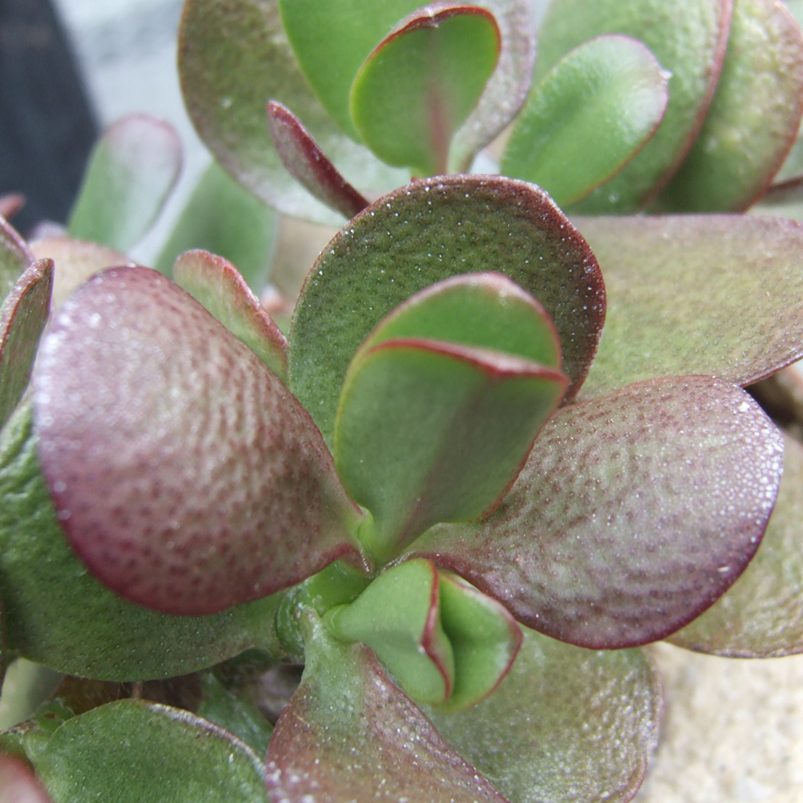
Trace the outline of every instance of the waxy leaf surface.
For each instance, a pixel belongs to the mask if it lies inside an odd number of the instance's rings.
[[[360,515],[342,490],[320,433],[280,380],[242,343],[190,296],[158,273],[145,268],[121,268],[96,275],[64,304],[41,348],[35,376],[35,413],[43,472],[68,539],[94,574],[122,596],[166,613],[201,615],[264,596],[299,582],[339,557],[358,555],[350,536]]]
[[[0,754],[0,803],[51,803],[50,797],[35,776],[31,767],[26,761],[19,757],[6,754]]]
[[[789,220],[722,215],[661,217],[578,219],[577,224],[595,253],[605,277],[608,303],[605,333],[583,392],[592,396],[649,377],[699,373],[716,376],[738,384],[750,384],[803,356],[803,227]]]
[[[680,169],[659,199],[660,206],[671,211],[700,212],[743,211],[763,194],[783,162],[796,137],[803,108],[803,33],[786,6],[776,0],[735,0],[727,53],[714,97],[698,137]]]
[[[638,41],[625,36],[612,35],[597,37],[572,50],[553,67],[533,90],[515,125],[501,164],[502,174],[536,183],[547,191],[560,206],[577,201],[624,166],[652,135],[663,117],[668,101],[667,77],[651,52]]]
[[[36,257],[32,254],[25,242],[12,226],[7,223],[4,219],[0,218],[0,296],[3,300],[12,289],[22,273]]]
[[[586,214],[623,213],[634,212],[650,199],[678,166],[692,144],[712,97],[725,53],[732,5],[731,0],[676,0],[670,4],[662,0],[597,0],[593,4],[583,0],[564,0],[550,5],[539,34],[539,44],[533,85],[537,85],[563,56],[586,40],[604,34],[623,34],[644,42],[671,77],[669,84],[670,99],[663,121],[655,135],[624,169],[576,205],[576,211]]]
[[[671,636],[669,640],[674,644],[697,651],[733,657],[777,657],[803,651],[803,516],[803,446],[796,440],[785,437],[784,470],[777,502],[758,553],[734,586],[707,611],[686,627]]]
[[[191,250],[180,255],[173,268],[174,280],[198,301],[284,381],[287,373],[286,339],[270,316],[265,312],[256,296],[249,288],[243,277],[227,259],[202,250]]]
[[[640,785],[656,742],[661,703],[660,684],[646,655],[642,650],[590,651],[562,643],[525,629],[525,640],[512,668],[493,694],[473,708],[452,714],[424,708],[440,732],[455,749],[488,777],[508,799],[517,803],[571,803],[582,800],[629,801]]]
[[[22,274],[12,290],[0,307],[0,428],[4,424],[19,401],[28,385],[40,337],[48,319],[53,281],[53,263],[50,259],[33,262]]]
[[[363,645],[344,646],[336,642],[321,625],[306,618],[307,662],[302,683],[280,716],[269,746],[266,765],[267,786],[270,797],[290,803],[333,803],[411,800],[430,801],[434,803],[505,803],[505,799],[474,768],[453,751],[420,710],[385,675],[372,652]]]
[[[145,115],[132,115],[113,124],[95,146],[79,195],[71,214],[68,229],[71,237],[95,242],[123,252],[134,245],[151,227],[178,177],[182,159],[180,139],[174,129],[168,124]]]
[[[604,287],[596,261],[584,240],[543,191],[529,184],[500,177],[456,176],[416,182],[387,196],[361,213],[332,241],[309,274],[298,303],[289,337],[291,387],[331,443],[338,399],[349,362],[364,339],[384,316],[417,292],[441,280],[461,274],[492,270],[506,275],[540,302],[555,323],[563,351],[563,371],[571,378],[570,396],[578,391],[595,352],[605,314]]]
[[[455,132],[463,124],[478,101],[497,63],[501,44],[500,33],[492,14],[482,8],[461,3],[441,2],[420,9],[400,23],[369,55],[356,76],[350,92],[351,117],[362,141],[386,163],[410,169],[417,177],[447,173],[450,147]]]
[[[775,500],[782,467],[782,443],[779,432],[750,397],[738,388],[705,376],[637,383],[617,393],[561,409],[548,421],[514,487],[494,514],[478,525],[437,525],[410,548],[412,553],[454,571],[507,606],[519,622],[564,641],[593,648],[634,646],[663,638],[689,622],[714,602],[739,576],[759,545]]]

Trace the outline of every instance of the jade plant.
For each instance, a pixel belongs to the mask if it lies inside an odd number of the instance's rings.
[[[67,230],[23,240],[4,220],[0,225],[0,276],[8,293],[0,318],[0,598],[3,608],[0,660],[23,658],[67,675],[50,699],[0,736],[0,800],[21,790],[33,801],[349,801],[353,800],[510,801],[630,800],[639,786],[657,737],[661,687],[643,646],[664,638],[699,651],[756,657],[797,653],[803,644],[799,548],[803,449],[742,389],[803,357],[803,230],[790,220],[739,215],[761,197],[794,198],[799,182],[790,156],[780,188],[772,183],[794,143],[803,109],[803,35],[785,5],[767,1],[554,0],[541,27],[537,60],[530,2],[434,3],[186,0],[178,62],[188,109],[215,157],[152,270],[124,256],[155,218],[177,175],[181,149],[171,129],[142,115],[119,122],[100,141]],[[312,266],[288,322],[265,309],[274,214],[259,201],[320,222],[347,221]],[[498,166],[482,149],[516,118]],[[304,674],[270,702],[294,665]]]

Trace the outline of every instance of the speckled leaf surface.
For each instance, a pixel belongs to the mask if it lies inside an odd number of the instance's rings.
[[[765,192],[795,140],[803,111],[803,33],[786,6],[777,0],[735,0],[728,48],[716,92],[698,137],[680,169],[658,201],[662,208],[672,211],[698,212],[743,211]]]
[[[358,557],[351,538],[361,516],[343,491],[321,436],[304,410],[261,360],[180,287],[147,268],[121,268],[97,275],[65,303],[42,344],[35,372],[34,408],[42,469],[68,539],[93,573],[123,597],[167,613],[201,615],[265,596],[295,584],[342,556]]]
[[[604,34],[623,34],[644,42],[654,54],[663,68],[671,73],[669,84],[670,99],[662,125],[643,149],[623,170],[576,205],[576,211],[585,214],[626,213],[635,211],[655,193],[677,167],[691,146],[710,102],[719,74],[726,47],[732,4],[731,0],[677,0],[669,4],[663,0],[597,0],[593,4],[583,0],[563,0],[550,5],[540,30],[534,85],[570,50],[590,38]]]
[[[0,297],[4,299],[11,290],[22,273],[35,258],[22,238],[8,222],[0,217]]]
[[[161,803],[168,800],[175,803],[267,803],[261,761],[245,744],[228,732],[183,710],[137,700],[120,700],[65,721],[51,736],[46,747],[34,760],[37,774],[50,793],[54,803],[88,803],[99,800],[113,800],[122,803]]]
[[[547,423],[513,489],[493,515],[476,525],[437,525],[411,546],[411,552],[452,570],[506,605],[519,622],[562,640],[591,648],[629,647],[663,638],[688,623],[714,602],[738,578],[759,545],[775,500],[782,467],[782,441],[777,429],[744,391],[721,381],[703,376],[641,382],[614,394],[561,409]]]
[[[0,308],[0,428],[4,424],[19,401],[28,385],[40,337],[48,319],[53,281],[53,263],[50,259],[33,262],[22,274]]]
[[[803,227],[789,220],[724,215],[720,216],[577,219],[576,223],[593,250],[604,273],[608,298],[608,312],[604,335],[583,392],[592,396],[649,377],[699,373],[717,376],[738,384],[747,384],[765,376],[803,356]]]
[[[68,226],[69,233],[74,238],[95,242],[123,252],[134,245],[151,227],[178,177],[182,160],[181,142],[175,130],[168,124],[146,115],[133,115],[122,119],[110,126],[96,145],[90,160],[78,198],[73,208]]]
[[[197,300],[231,332],[254,352],[266,365],[284,381],[287,373],[286,339],[270,316],[265,312],[256,296],[249,288],[243,277],[227,259],[198,249],[185,252],[178,257],[173,268],[174,280]]]
[[[524,642],[512,669],[492,695],[469,710],[447,714],[424,709],[446,740],[488,777],[507,798],[515,803],[571,803],[582,800],[602,800],[620,803],[630,800],[640,785],[656,742],[661,703],[660,683],[645,653],[641,650],[591,651],[562,643],[526,629]]]
[[[362,341],[385,315],[418,291],[450,276],[492,270],[508,276],[541,303],[556,325],[563,351],[563,370],[571,378],[570,396],[579,389],[595,352],[605,314],[605,293],[601,274],[587,244],[544,192],[534,186],[501,177],[455,176],[417,182],[395,191],[361,213],[330,243],[308,276],[296,309],[289,339],[291,386],[327,439],[331,439],[337,402],[349,362]]]
[[[218,614],[203,617],[169,616],[129,603],[106,588],[87,571],[65,539],[40,471],[30,405],[21,405],[0,436],[0,492],[5,502],[0,509],[0,595],[4,601],[9,647],[26,658],[67,673],[109,680],[137,680],[177,676],[217,663],[256,645],[279,655],[271,622],[281,599],[276,596],[228,609]]]
[[[272,799],[295,803],[335,803],[379,801],[418,800],[436,803],[505,803],[505,799],[476,770],[449,747],[422,712],[385,676],[372,652],[363,645],[342,646],[332,639],[320,624],[304,620],[308,659],[301,685],[280,717],[268,748],[266,767],[267,790]]]
[[[179,70],[185,102],[196,129],[224,168],[252,192],[282,212],[334,226],[342,225],[342,217],[309,195],[285,169],[271,141],[264,105],[271,99],[281,102],[296,114],[340,172],[363,193],[375,196],[404,183],[410,174],[381,164],[369,151],[346,136],[328,114],[305,79],[282,27],[277,0],[229,0],[224,5],[216,0],[190,0],[185,3],[179,37]]]
[[[734,586],[699,618],[669,638],[673,644],[702,652],[733,657],[773,657],[803,652],[803,551],[800,544],[803,539],[803,445],[787,436],[785,440],[784,471],[777,503],[758,553]]]
[[[5,754],[0,754],[0,803],[52,803],[43,786],[36,778],[30,765],[21,758]]]

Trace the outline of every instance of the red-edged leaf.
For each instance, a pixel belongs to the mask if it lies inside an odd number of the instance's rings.
[[[36,777],[30,765],[22,758],[6,754],[0,754],[0,803],[50,803],[51,799]]]
[[[11,290],[22,273],[36,258],[31,252],[23,239],[10,224],[0,218],[0,299],[4,298]]]
[[[342,490],[326,447],[308,416],[277,377],[254,354],[188,294],[156,272],[143,268],[122,268],[96,275],[66,302],[43,343],[35,375],[35,409],[42,469],[68,539],[96,576],[126,598],[167,613],[204,614],[261,597],[302,580],[342,556],[358,557],[350,535],[359,524],[359,514]]]
[[[751,398],[738,388],[708,377],[690,377],[638,383],[614,394],[562,409],[547,423],[513,489],[493,515],[478,525],[437,525],[410,550],[456,572],[505,604],[520,622],[569,643],[595,648],[633,646],[666,637],[706,609],[735,581],[757,549],[773,507],[782,469],[782,442],[778,431]]]

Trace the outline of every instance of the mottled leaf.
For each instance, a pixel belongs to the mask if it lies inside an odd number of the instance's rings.
[[[286,339],[276,324],[264,310],[259,301],[235,267],[225,259],[202,250],[191,250],[180,255],[173,268],[174,280],[197,300],[284,381],[287,373]]]
[[[51,799],[41,784],[36,778],[30,765],[20,757],[0,753],[0,803],[50,803]]]
[[[708,607],[738,578],[759,545],[775,500],[782,467],[782,442],[778,431],[748,395],[736,387],[705,376],[641,382],[609,396],[563,408],[547,423],[513,489],[491,517],[476,525],[437,525],[410,548],[412,553],[454,571],[507,606],[519,622],[564,641],[592,648],[618,648],[646,643],[670,635]]]
[[[669,210],[693,212],[743,211],[764,193],[786,157],[795,139],[803,110],[803,34],[786,6],[776,0],[735,0],[728,48],[715,95],[698,137],[680,169],[658,200],[660,206]]]
[[[788,220],[734,216],[662,217],[577,219],[578,227],[588,239],[605,276],[609,307],[604,336],[583,393],[598,394],[649,377],[698,373],[718,376],[734,383],[747,384],[769,374],[803,356],[803,227]]]
[[[651,52],[638,41],[625,36],[612,35],[597,37],[573,49],[556,64],[533,90],[513,130],[501,166],[502,174],[536,183],[546,189],[560,206],[577,201],[624,166],[654,133],[664,115],[668,101],[667,76]]]
[[[434,803],[505,803],[505,799],[475,769],[452,750],[418,708],[385,676],[372,652],[364,645],[338,645],[309,614],[303,621],[307,643],[307,663],[301,685],[280,717],[268,748],[266,771],[267,790],[272,799],[296,803],[333,803],[411,800],[430,801]]]
[[[803,652],[803,552],[801,548],[803,533],[803,446],[788,436],[785,441],[784,472],[776,505],[761,546],[756,556],[733,587],[699,618],[669,638],[673,644],[702,652],[733,657],[773,657]]]
[[[525,630],[525,641],[510,672],[491,696],[469,710],[450,714],[424,709],[448,742],[485,774],[508,799],[517,803],[571,803],[595,800],[626,803],[639,787],[657,740],[661,700],[660,683],[647,657],[642,650],[589,651]]]
[[[349,362],[363,340],[387,313],[418,291],[453,275],[492,270],[504,274],[539,301],[555,323],[563,350],[563,370],[572,379],[569,396],[577,392],[593,358],[605,313],[604,288],[594,257],[581,237],[543,191],[531,185],[500,177],[456,176],[416,182],[385,197],[359,215],[335,238],[310,272],[298,303],[290,336],[290,371],[292,388],[330,442],[337,402]]]
[[[0,218],[0,298],[4,299],[12,289],[22,273],[35,259],[25,242],[15,229],[4,220]]]
[[[53,281],[53,261],[41,260],[32,263],[22,274],[0,308],[0,428],[4,424],[19,401],[28,385],[40,337],[48,319]]]
[[[185,292],[158,273],[145,268],[121,268],[96,275],[65,303],[42,344],[35,374],[34,404],[42,469],[67,538],[94,574],[123,597],[167,613],[201,615],[265,596],[299,582],[339,557],[359,555],[351,540],[360,515],[343,491],[319,431],[279,379],[242,343]]]
[[[711,100],[725,54],[732,4],[731,0],[677,0],[671,3],[659,0],[562,0],[550,5],[539,33],[539,43],[534,79],[535,86],[563,56],[586,40],[604,34],[622,34],[643,41],[671,76],[669,83],[670,99],[664,119],[655,135],[640,152],[614,177],[600,186],[576,206],[576,211],[585,214],[626,213],[635,211],[659,190],[679,164],[691,146]]]
[[[201,176],[160,254],[154,267],[169,276],[176,257],[188,249],[202,249],[222,257],[234,264],[253,290],[259,294],[265,287],[277,236],[277,223],[274,211],[232,179],[214,160]]]
[[[70,237],[96,242],[119,251],[125,251],[137,242],[151,227],[178,177],[182,158],[180,139],[174,129],[166,123],[145,115],[131,115],[110,126],[95,147],[77,200],[73,208],[68,226]]]

